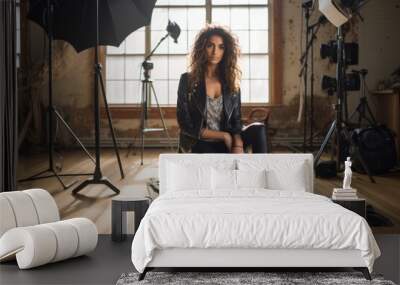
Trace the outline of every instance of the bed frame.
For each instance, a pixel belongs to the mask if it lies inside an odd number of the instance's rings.
[[[147,272],[157,268],[234,268],[241,272],[251,268],[337,268],[342,268],[346,267],[361,271],[367,280],[371,280],[370,274],[361,255],[359,250],[331,250],[309,249],[239,249],[235,248],[229,249],[197,249],[189,248],[185,249],[179,248],[170,248],[172,249],[156,250],[154,253],[153,259],[139,276],[139,280],[143,280]]]

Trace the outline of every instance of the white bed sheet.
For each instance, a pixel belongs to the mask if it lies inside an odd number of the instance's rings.
[[[132,261],[136,269],[141,273],[152,259],[155,249],[178,248],[237,248],[310,249],[358,249],[371,273],[374,261],[380,255],[380,251],[367,223],[362,217],[334,203],[328,198],[308,192],[267,190],[263,189],[243,189],[239,191],[220,191],[216,192],[198,191],[171,192],[163,194],[152,203],[141,223],[135,235],[132,245]]]

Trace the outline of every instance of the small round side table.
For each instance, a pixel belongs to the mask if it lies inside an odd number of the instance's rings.
[[[150,204],[150,199],[146,197],[132,197],[119,195],[112,198],[112,241],[122,241],[126,238],[126,234],[123,233],[126,229],[126,211],[135,211],[135,231],[136,231]]]

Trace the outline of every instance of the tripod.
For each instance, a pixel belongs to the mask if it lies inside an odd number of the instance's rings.
[[[333,134],[335,134],[336,148],[336,168],[338,172],[341,167],[341,156],[344,142],[343,139],[344,138],[348,144],[355,144],[355,150],[356,154],[359,158],[362,166],[364,170],[368,175],[371,182],[376,183],[370,172],[360,152],[357,144],[351,138],[347,122],[342,119],[343,101],[346,100],[345,95],[345,72],[346,70],[344,60],[344,38],[342,30],[342,27],[338,27],[337,42],[337,71],[336,69],[337,77],[337,104],[335,105],[336,119],[332,123],[330,128],[322,143],[320,148],[314,159],[314,168],[316,167],[320,158],[330,139]]]
[[[106,110],[108,121],[110,128],[113,141],[113,145],[117,156],[121,177],[124,178],[124,174],[120,158],[110,113],[109,110],[101,71],[102,67],[99,63],[98,51],[99,41],[99,5],[98,0],[96,0],[96,17],[95,15],[96,23],[96,42],[94,60],[95,58],[94,71],[95,78],[94,99],[94,111],[95,133],[95,146],[96,160],[95,169],[93,174],[93,178],[88,179],[84,181],[71,192],[75,195],[85,187],[91,184],[104,184],[112,190],[117,194],[120,193],[119,189],[110,182],[107,178],[102,176],[100,165],[100,123],[99,100],[99,80],[100,83]]]
[[[164,117],[153,85],[153,82],[150,78],[150,70],[153,69],[153,63],[148,60],[153,55],[155,51],[161,43],[163,41],[169,36],[168,32],[158,43],[150,53],[145,59],[142,64],[144,71],[144,78],[142,81],[141,101],[141,117],[139,135],[140,133],[141,149],[141,165],[143,165],[144,141],[144,137],[146,133],[153,132],[157,132],[164,131],[172,150],[171,140],[165,123]],[[151,95],[153,95],[156,101],[157,108],[159,112],[163,127],[163,128],[147,128],[148,113],[148,109],[151,105]],[[135,146],[132,142],[129,146],[127,154],[128,157],[131,147]]]
[[[52,53],[53,31],[53,20],[54,4],[52,0],[47,0],[47,9],[48,13],[46,13],[49,45],[48,52],[48,63],[49,67],[48,74],[48,104],[47,111],[49,120],[48,121],[47,132],[48,130],[48,156],[49,168],[45,170],[26,178],[18,181],[21,182],[43,179],[52,177],[56,177],[65,190],[75,183],[75,181],[69,184],[65,184],[61,178],[65,176],[77,176],[92,175],[89,173],[63,174],[57,173],[54,165],[54,161],[53,157],[54,153],[53,116],[62,123],[76,141],[91,160],[95,162],[94,158],[90,154],[82,143],[61,115],[56,109],[53,103],[53,99],[52,70]],[[49,175],[43,175],[49,172]]]
[[[316,36],[321,26],[327,19],[323,16],[320,17],[317,22],[312,25],[309,25],[309,16],[310,18],[309,9],[307,6],[303,6],[306,10],[305,14],[306,18],[306,48],[300,59],[302,66],[299,73],[298,77],[303,77],[304,83],[304,110],[303,143],[303,150],[305,153],[307,142],[307,111],[308,105],[307,101],[308,83],[308,56],[310,51],[311,60],[311,64],[310,68],[311,72],[310,77],[310,115],[309,119],[310,123],[310,135],[308,139],[310,149],[313,150],[314,127],[314,83],[315,79],[314,74],[314,48],[313,48]],[[311,32],[311,37],[309,36]]]
[[[366,90],[366,82],[365,78],[368,73],[369,72],[365,69],[361,69],[360,71],[353,70],[353,73],[357,73],[360,75],[361,79],[361,94],[360,101],[356,108],[350,116],[348,121],[352,120],[355,115],[358,114],[357,124],[357,128],[360,128],[362,124],[363,119],[367,121],[369,125],[374,126],[378,125],[377,124],[372,112],[367,101]]]

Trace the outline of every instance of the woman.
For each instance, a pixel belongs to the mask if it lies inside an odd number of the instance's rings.
[[[241,74],[238,65],[239,48],[236,41],[230,32],[219,26],[209,25],[198,34],[191,55],[191,61],[190,72],[181,75],[178,90],[177,117],[180,128],[180,152],[207,153],[243,153],[244,148],[251,144],[253,153],[266,153],[266,138],[264,125],[252,126],[242,132],[241,115],[241,104],[239,83]]]

